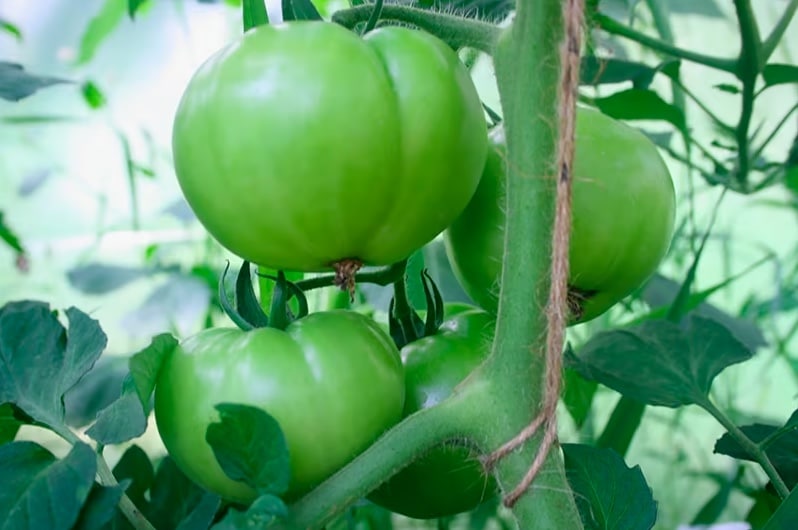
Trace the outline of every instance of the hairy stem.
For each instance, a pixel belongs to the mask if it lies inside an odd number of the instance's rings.
[[[499,30],[495,25],[485,22],[408,6],[389,4],[382,7],[380,20],[395,21],[409,23],[436,36],[455,49],[466,47],[474,48],[489,54],[492,52]],[[355,27],[359,23],[369,21],[375,7],[369,4],[338,11],[332,15],[332,21],[350,29]]]

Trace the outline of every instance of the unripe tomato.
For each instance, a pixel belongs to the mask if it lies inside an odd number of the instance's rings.
[[[262,408],[277,420],[285,436],[289,451],[291,479],[286,498],[291,499],[309,490],[343,466],[372,443],[379,435],[400,420],[404,401],[404,372],[397,349],[390,337],[369,317],[351,311],[338,310],[311,315],[293,322],[284,331],[271,328],[259,328],[246,332],[236,329],[208,329],[182,342],[169,356],[160,370],[155,391],[155,416],[159,433],[169,454],[187,476],[205,488],[227,499],[246,503],[254,499],[256,492],[246,485],[232,480],[222,470],[205,438],[208,425],[219,420],[215,405],[222,402],[239,403]]]
[[[675,218],[675,192],[670,174],[655,145],[642,133],[591,108],[579,107],[577,114],[572,196],[572,228],[570,248],[569,305],[571,309],[571,324],[588,321],[603,313],[647,280],[655,271],[666,252],[671,240]],[[484,309],[494,313],[497,309],[504,243],[504,190],[505,184],[504,139],[500,128],[491,132],[491,146],[480,186],[466,209],[444,234],[447,253],[456,275],[467,294]]]
[[[335,23],[301,21],[256,27],[208,59],[193,76],[184,93],[174,120],[173,149],[176,174],[185,197],[202,224],[222,245],[246,260],[269,268],[320,272],[345,259],[370,265],[385,265],[400,261],[444,230],[465,207],[477,187],[487,152],[486,123],[478,94],[466,68],[449,46],[426,32],[397,27],[380,28],[362,38]]]

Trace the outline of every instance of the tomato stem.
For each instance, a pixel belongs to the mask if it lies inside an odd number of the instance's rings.
[[[355,283],[369,283],[384,286],[390,285],[395,282],[397,278],[402,276],[405,272],[407,260],[403,260],[392,265],[380,268],[370,271],[358,272],[354,277]],[[335,285],[336,279],[336,274],[325,274],[309,278],[294,282],[302,291],[306,291]]]

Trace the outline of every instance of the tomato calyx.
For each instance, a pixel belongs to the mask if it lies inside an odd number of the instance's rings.
[[[338,261],[332,264],[335,271],[333,283],[342,290],[347,291],[350,295],[350,299],[354,301],[356,275],[358,271],[363,266],[363,262],[356,258],[346,258]]]
[[[425,268],[420,274],[427,307],[425,319],[423,320],[412,307],[407,296],[405,276],[403,276],[394,283],[394,295],[389,304],[389,331],[391,336],[399,349],[423,337],[435,335],[443,322],[445,314],[444,302],[440,292]]]
[[[270,307],[270,316],[264,312],[255,294],[250,271],[250,263],[244,260],[240,268],[236,279],[235,292],[235,308],[231,302],[224,287],[226,275],[229,268],[229,261],[222,274],[219,283],[219,293],[220,305],[227,316],[241,329],[245,331],[263,327],[272,327],[278,329],[284,329],[293,321],[308,315],[309,311],[307,300],[301,288],[296,284],[287,280],[283,271],[278,271],[277,276],[261,274],[258,275],[274,280],[276,284],[274,289]],[[289,304],[294,296],[298,302],[298,310],[295,315]]]
[[[568,309],[572,319],[577,320],[581,319],[584,314],[584,304],[599,292],[596,290],[581,289],[572,285],[569,285],[566,301]]]

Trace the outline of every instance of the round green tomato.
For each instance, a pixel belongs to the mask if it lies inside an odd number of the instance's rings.
[[[383,432],[400,420],[404,401],[404,372],[398,352],[391,339],[368,317],[354,312],[339,310],[313,314],[292,323],[283,331],[272,328],[260,328],[246,332],[235,329],[208,329],[182,342],[163,364],[156,385],[154,410],[159,433],[170,455],[185,474],[206,489],[234,501],[249,502],[257,495],[249,486],[226,477],[204,437],[208,426],[219,419],[214,406],[222,401],[260,407],[276,419],[284,433],[289,450],[291,477],[287,498],[293,498],[312,488],[343,466],[368,446]]]
[[[653,143],[642,133],[593,109],[578,107],[572,194],[572,227],[570,251],[569,304],[571,311],[571,324],[587,321],[600,315],[643,283],[654,273],[669,245],[674,227],[675,197],[673,183],[667,168]],[[497,309],[504,240],[504,188],[505,184],[504,137],[498,128],[490,136],[492,144],[478,190],[464,212],[444,234],[448,257],[464,290],[483,308],[494,313]]]
[[[451,444],[447,444],[436,448],[401,471],[369,496],[370,500],[390,510],[413,518],[426,519],[443,517],[470,510],[497,493],[497,487],[494,479],[484,473],[480,464],[468,448]],[[488,357],[495,326],[494,318],[484,311],[474,309],[465,311],[458,307],[454,315],[443,323],[436,335],[426,337],[405,346],[401,352],[406,372],[406,398],[404,412],[405,416],[438,403],[451,395],[454,388]]]
[[[333,263],[352,258],[368,265],[386,265],[402,260],[443,231],[465,207],[478,185],[487,152],[486,123],[478,95],[466,67],[445,43],[422,31],[393,27],[374,30],[362,38],[334,23],[302,21],[256,27],[208,59],[193,76],[181,99],[173,126],[173,151],[176,174],[187,201],[208,232],[230,251],[252,262],[272,268],[301,271],[329,270]]]

